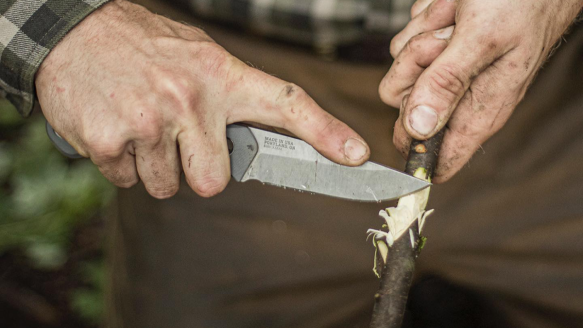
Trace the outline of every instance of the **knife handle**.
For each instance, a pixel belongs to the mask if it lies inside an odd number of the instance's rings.
[[[229,150],[230,155],[231,173],[232,177],[237,181],[240,182],[258,152],[258,143],[251,129],[247,126],[236,124],[227,125],[227,140],[230,140],[232,146]]]
[[[250,165],[258,151],[258,144],[256,139],[250,128],[246,126],[237,124],[232,124],[227,126],[227,138],[232,146],[229,150],[231,161],[231,174],[236,181],[240,181],[243,177],[247,169]],[[68,142],[57,133],[47,121],[46,124],[46,130],[49,138],[58,150],[65,156],[74,159],[83,158]]]
[[[82,156],[63,138],[57,133],[47,121],[46,124],[46,131],[49,138],[58,150],[65,156],[74,159],[82,158]]]

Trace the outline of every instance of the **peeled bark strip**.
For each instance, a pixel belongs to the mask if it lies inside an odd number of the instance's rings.
[[[423,221],[430,212],[424,214],[425,207],[429,193],[429,190],[401,198],[396,209],[406,206],[418,207],[419,214],[413,213],[417,219],[409,227],[406,232],[397,237],[392,246],[390,245],[382,270],[380,290],[375,294],[375,302],[371,324],[370,328],[400,328],[402,323],[415,267],[415,260],[420,250],[419,220]],[[405,172],[416,177],[429,180],[433,177],[444,132],[444,129],[427,141],[414,140],[411,145]],[[376,234],[376,244],[382,242]]]

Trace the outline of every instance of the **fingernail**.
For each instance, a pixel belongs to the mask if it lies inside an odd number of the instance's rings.
[[[444,39],[449,39],[453,33],[454,29],[454,26],[450,26],[450,27],[445,28],[434,32],[434,36],[439,39],[446,40]]]
[[[367,152],[367,148],[366,144],[362,141],[358,139],[353,138],[349,138],[345,143],[344,148],[345,157],[352,161],[357,161],[361,159],[365,156]]]
[[[409,123],[411,127],[420,134],[424,136],[432,132],[435,128],[437,124],[438,119],[437,114],[434,109],[430,107],[421,105],[413,109],[409,117]]]

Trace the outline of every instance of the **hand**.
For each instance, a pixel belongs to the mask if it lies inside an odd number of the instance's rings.
[[[454,176],[481,145],[504,125],[532,82],[538,70],[548,57],[555,44],[569,26],[583,6],[583,0],[536,0],[528,1],[488,0],[418,0],[412,8],[412,21],[391,42],[391,52],[395,60],[389,71],[380,84],[379,90],[382,100],[389,105],[401,108],[401,113],[394,130],[394,143],[406,157],[411,138],[427,139],[446,126],[446,130],[434,182],[443,182]]]
[[[326,157],[341,164],[360,165],[368,158],[370,151],[363,139],[347,126],[319,107],[301,88],[250,67],[235,58],[199,29],[181,24],[151,13],[142,7],[125,1],[115,1],[107,4],[86,18],[58,44],[44,61],[36,77],[36,85],[39,102],[48,121],[81,155],[91,158],[106,178],[119,187],[130,187],[141,179],[152,196],[166,199],[177,192],[182,169],[191,188],[201,196],[209,197],[222,191],[231,178],[225,125],[241,121],[255,122],[288,130],[311,144]]]

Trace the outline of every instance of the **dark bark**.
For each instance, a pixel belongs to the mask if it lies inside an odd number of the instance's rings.
[[[413,232],[415,242],[412,248],[410,234],[405,232],[390,248],[386,263],[383,267],[381,277],[381,284],[379,290],[375,296],[375,302],[371,324],[370,328],[397,328],[401,327],[415,267],[415,261],[419,251],[419,244],[418,223],[414,222],[410,227]],[[405,171],[412,176],[418,168],[425,168],[427,172],[427,178],[432,178],[437,162],[439,151],[444,133],[443,129],[433,137],[425,141],[413,140],[410,150]]]
[[[405,170],[406,173],[413,175],[418,168],[425,168],[428,173],[428,177],[432,178],[437,162],[440,148],[445,130],[442,130],[430,139],[424,141],[414,140],[412,141],[408,158]]]

